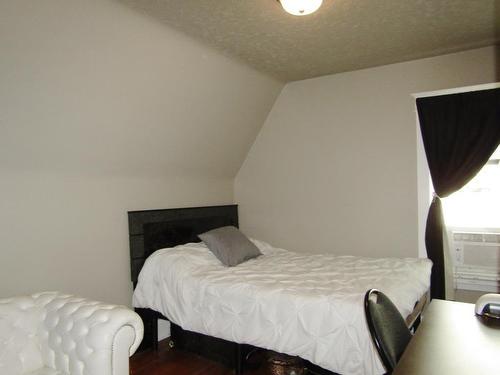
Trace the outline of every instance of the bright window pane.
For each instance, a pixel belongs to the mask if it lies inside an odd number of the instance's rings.
[[[446,225],[450,227],[461,228],[500,228],[500,146],[492,156],[490,160],[474,178],[465,186],[459,191],[447,198],[443,199],[444,214]]]

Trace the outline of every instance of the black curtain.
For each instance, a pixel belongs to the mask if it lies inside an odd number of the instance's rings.
[[[433,200],[428,213],[425,240],[428,257],[433,261],[433,268],[431,278],[431,297],[445,299],[445,275],[443,241],[443,231],[445,227],[443,222],[441,202],[440,198],[446,197],[460,189],[472,179],[485,164],[500,142],[500,89],[487,90],[440,96],[417,98],[417,107],[423,142],[435,192]]]

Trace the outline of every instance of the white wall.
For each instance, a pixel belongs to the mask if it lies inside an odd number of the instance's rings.
[[[415,101],[411,94],[421,92],[497,81],[496,48],[489,47],[471,51],[311,79],[287,84],[275,104],[238,174],[235,183],[235,198],[240,204],[240,218],[243,230],[250,235],[266,240],[276,245],[298,251],[325,252],[372,256],[418,256],[417,193],[417,142]]]
[[[2,0],[0,7],[0,297],[43,290],[60,290],[112,302],[129,304],[131,296],[128,241],[127,210],[231,203],[233,199],[233,180],[248,150],[283,85],[230,59],[112,0]]]

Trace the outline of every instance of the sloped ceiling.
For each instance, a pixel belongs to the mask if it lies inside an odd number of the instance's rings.
[[[179,32],[114,1],[63,0],[29,1],[7,0],[0,3],[0,168],[35,170],[84,171],[92,174],[139,176],[172,176],[179,178],[207,176],[213,179],[229,179],[234,178],[283,84],[231,59]]]
[[[485,46],[500,42],[500,0],[325,0],[318,13],[303,17],[292,16],[284,12],[277,0],[120,0],[221,50],[246,62],[257,69],[270,74],[284,81],[290,81],[427,57]]]

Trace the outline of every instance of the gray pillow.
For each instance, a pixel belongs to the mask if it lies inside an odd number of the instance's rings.
[[[207,246],[212,253],[226,266],[235,266],[245,261],[259,256],[261,253],[257,247],[242,233],[235,227],[230,226],[222,227],[203,233],[198,236]]]

